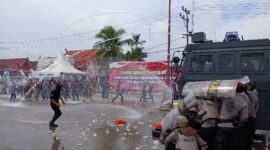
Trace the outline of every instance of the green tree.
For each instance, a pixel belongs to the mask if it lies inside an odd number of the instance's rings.
[[[143,52],[144,46],[143,48],[143,44],[146,42],[143,40],[141,42],[140,38],[140,34],[135,34],[137,35],[133,35],[131,39],[126,40],[127,44],[130,46],[131,50],[132,51],[128,51],[125,55],[126,60],[132,60],[130,61],[139,60],[143,60],[147,57],[147,53],[145,52]]]
[[[99,59],[103,59],[107,60],[109,59],[113,61],[121,59],[125,58],[124,57],[122,46],[127,43],[125,42],[127,41],[121,41],[121,36],[125,33],[124,29],[115,30],[112,26],[106,26],[98,33],[96,34],[96,38],[101,39],[102,40],[96,43],[95,42],[94,48],[100,48],[100,50],[97,55]]]
[[[100,66],[101,66],[101,70],[103,75],[108,75],[109,65],[110,62],[113,61],[123,60],[124,58],[124,56],[122,46],[127,43],[126,42],[125,40],[123,41],[120,39],[123,34],[125,34],[125,33],[124,29],[115,30],[112,26],[107,26],[100,30],[100,32],[96,34],[96,38],[100,39],[102,40],[96,43],[95,42],[94,48],[99,48],[100,50],[97,54],[97,61]]]

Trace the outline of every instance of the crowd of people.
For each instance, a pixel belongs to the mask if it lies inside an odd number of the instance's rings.
[[[92,92],[95,92],[99,88],[96,81],[94,80],[86,81],[88,80],[82,80],[74,79],[70,80],[54,79],[40,79],[32,78],[27,80],[23,83],[19,83],[13,82],[10,84],[7,82],[2,82],[1,85],[1,93],[4,94],[8,94],[9,92],[10,96],[11,94],[10,101],[14,101],[16,98],[17,93],[20,96],[25,98],[25,100],[33,100],[31,99],[38,100],[49,101],[51,92],[56,86],[56,82],[61,82],[63,86],[62,90],[61,91],[61,95],[65,100],[70,99],[74,101],[79,101],[81,97],[92,100]]]
[[[110,89],[109,82],[108,78],[101,78],[98,80],[70,79],[66,80],[54,78],[46,79],[31,78],[22,82],[4,81],[0,82],[1,94],[10,94],[10,101],[14,101],[18,95],[26,100],[30,100],[49,101],[51,92],[56,86],[56,82],[60,82],[62,84],[61,95],[65,101],[66,100],[70,99],[74,101],[84,100],[82,101],[88,100],[92,101],[93,97],[93,93],[94,94],[99,92],[102,99],[108,99],[110,93],[115,96],[110,100],[114,103],[120,96],[120,101],[122,104],[125,100],[126,94],[130,91],[123,89],[121,80],[118,82],[114,90]],[[140,86],[142,91],[134,91],[138,94],[140,102],[144,102],[149,101],[153,103],[154,101],[154,93],[155,84],[152,83],[142,82]],[[159,93],[163,96],[161,103],[171,99],[169,87],[164,86],[163,91]]]
[[[207,98],[197,97],[191,92],[179,103],[177,107],[172,110],[163,118],[162,122],[163,126],[160,137],[160,142],[165,144],[165,150],[201,150],[251,150],[256,127],[256,114],[259,108],[259,100],[255,85],[251,82],[244,84],[238,82],[235,95],[230,97],[215,97]]]

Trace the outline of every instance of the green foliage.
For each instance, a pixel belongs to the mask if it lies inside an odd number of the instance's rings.
[[[143,52],[144,47],[143,46],[144,42],[145,43],[144,39],[143,41],[140,41],[140,34],[135,34],[137,35],[133,35],[131,39],[126,40],[128,45],[130,46],[131,50],[132,51],[128,51],[125,55],[125,59],[130,61],[139,60],[143,60],[147,57],[147,53],[145,52]]]
[[[100,39],[100,41],[96,43],[95,42],[94,48],[96,48],[100,49],[98,53],[97,54],[97,61],[100,66],[101,71],[102,75],[106,76],[108,75],[109,65],[110,62],[125,60],[133,61],[136,60],[142,60],[147,57],[147,53],[143,52],[144,46],[143,48],[143,44],[146,42],[140,40],[140,34],[134,35],[133,35],[131,39],[123,40],[121,40],[121,36],[126,33],[125,32],[125,31],[126,30],[122,29],[117,30],[111,26],[105,26],[104,28],[100,30],[100,32],[96,34],[96,38]],[[132,49],[125,54],[123,54],[123,50],[122,47],[127,43],[130,47]]]
[[[97,48],[102,49],[98,52],[97,57],[98,55],[98,60],[103,61],[113,61],[120,60],[124,58],[123,50],[122,47],[126,42],[120,40],[121,36],[125,33],[124,29],[115,30],[112,26],[105,26],[97,35],[96,33],[96,38],[98,38],[102,40],[96,43],[95,42],[94,48]]]

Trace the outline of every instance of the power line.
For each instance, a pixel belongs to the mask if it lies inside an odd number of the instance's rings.
[[[137,15],[146,17],[146,15],[144,14],[139,13],[135,12],[103,12],[105,13],[100,13],[85,17],[85,18],[80,19],[76,21],[64,28],[64,30],[60,32],[61,35],[61,33],[66,31],[70,28],[75,25],[91,18],[99,16],[114,14],[135,14]]]
[[[208,11],[211,9],[212,9],[219,10],[217,9],[225,10],[229,10],[233,7],[254,7],[252,8],[256,10],[256,9],[261,10],[263,7],[265,11],[266,10],[270,7],[270,3],[268,2],[251,2],[243,4],[241,3],[235,4],[231,4],[228,6],[224,6],[224,4],[201,4],[195,7],[196,11]],[[153,15],[147,16],[143,14],[134,12],[107,12],[103,13],[95,14],[79,20],[66,27],[65,30],[66,30],[74,25],[90,18],[95,16],[99,16],[111,14],[135,14],[141,16],[146,16],[146,17],[142,19],[150,19],[148,18],[152,19],[153,17],[160,16],[160,14],[164,14],[165,11],[161,11],[161,12],[156,13]],[[54,37],[53,38],[64,38],[72,36],[78,36],[82,34],[92,33],[97,31],[90,31],[88,32],[81,33],[69,35],[64,36]],[[43,40],[48,40],[53,39],[51,38],[47,38],[49,39],[40,39]],[[178,7],[176,7],[171,10],[175,10],[179,8]],[[263,12],[257,15],[265,14],[269,14],[267,13],[263,13]],[[4,42],[7,43],[17,43],[15,42]],[[19,41],[22,42],[29,42],[27,41]],[[237,9],[233,11],[238,11],[238,9]],[[238,17],[241,18],[243,17]],[[254,6],[255,4],[255,8]],[[207,14],[209,14],[208,12]],[[155,18],[154,20],[156,20]],[[194,3],[194,0],[193,1]]]
[[[157,45],[151,47],[143,50],[144,51],[148,51],[152,49],[159,48],[160,47],[168,44],[168,42],[167,42]],[[175,38],[177,39],[171,40],[171,44],[172,43],[178,40],[183,39],[181,38]]]
[[[56,37],[44,39],[36,40],[24,41],[6,42],[0,42],[0,44],[18,44],[23,46],[21,47],[26,47],[30,45],[35,45],[30,47],[42,47],[50,45],[60,45],[66,43],[73,43],[80,42],[83,40],[87,40],[94,39],[94,34],[95,34],[100,30],[94,30],[96,31],[91,31],[80,33],[75,34],[67,35]],[[159,13],[147,17],[149,18],[148,20],[144,20],[144,22],[139,22],[139,24],[135,22],[135,24],[128,24],[125,26],[129,29],[126,30],[132,30],[137,28],[144,27],[140,24],[144,24],[144,26],[147,22],[149,24],[154,22],[159,21],[165,17],[164,15],[159,15]],[[85,19],[82,19],[77,22],[80,22]],[[70,24],[69,28],[71,26]],[[117,12],[120,13],[122,12]],[[158,17],[153,17],[156,16]],[[39,46],[36,46],[37,45]]]
[[[53,46],[59,46],[59,45],[75,43],[79,42],[95,40],[94,35],[100,30],[94,30],[96,31],[91,31],[74,34],[67,35],[41,39],[39,40],[20,41],[10,42],[0,42],[1,45],[15,45],[23,47],[28,47],[35,48]],[[261,15],[268,15],[270,14],[264,11],[270,7],[270,3],[265,2],[263,3],[255,3],[237,4],[233,4],[229,6],[220,5],[218,4],[214,5],[210,5],[206,4],[207,5],[200,4],[202,5],[196,5],[194,8],[196,12],[199,12],[196,19],[203,19],[208,18],[211,14],[208,10],[231,10],[231,7],[247,8],[252,7],[248,5],[257,5],[253,8],[255,11],[255,13],[249,15],[249,17],[253,17]],[[121,24],[118,26],[126,27],[128,31],[132,31],[136,30],[147,27],[145,26],[156,22],[160,22],[166,23],[162,20],[167,17],[165,11],[160,12],[156,13],[149,16],[129,22],[125,24]],[[248,18],[241,15],[247,15],[243,13],[233,13],[238,11],[238,8],[233,12],[227,12],[223,14],[220,18],[227,19],[235,18],[240,19],[246,19]],[[74,23],[70,25],[65,29],[67,29],[73,26],[74,24],[82,22],[82,21],[90,18],[94,16],[88,16],[88,17],[81,19]],[[128,12],[110,12],[113,14],[130,13]],[[106,14],[110,14],[109,12],[107,13],[96,14],[96,16],[104,15]],[[177,13],[173,13],[172,17],[177,17]],[[177,7],[172,9],[176,12]],[[132,14],[136,14],[135,12],[131,12]],[[137,14],[143,16],[143,15],[138,13]]]
[[[166,50],[168,49],[161,49],[163,50],[158,50],[149,52],[147,53],[151,55],[154,54],[164,52],[168,51]],[[185,48],[185,46],[181,47],[179,47],[171,48],[170,51],[174,51],[179,50]]]
[[[140,20],[151,19],[154,17],[161,16],[160,14],[164,14],[164,11],[160,11],[162,12],[155,13],[152,15],[147,15],[135,12],[108,12],[96,14],[89,16],[86,17],[78,20],[71,24],[67,26],[64,30],[65,31],[69,29],[70,28],[75,25],[91,18],[94,17],[106,15],[115,14],[135,14],[140,16],[144,16],[144,18],[140,19]],[[139,20],[135,19],[137,20],[134,20],[130,22],[128,22],[127,24],[137,22],[139,22]],[[178,8],[176,7],[174,8],[173,9],[173,10],[177,10]],[[115,26],[122,26],[122,24],[118,25]],[[124,26],[126,24],[126,23],[125,22]]]

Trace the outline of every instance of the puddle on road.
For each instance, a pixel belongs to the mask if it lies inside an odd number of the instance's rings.
[[[140,142],[142,138],[139,138],[141,137],[133,135],[138,131],[134,130],[133,130],[129,132],[133,134],[124,134],[128,131],[125,130],[125,126],[121,126],[123,127],[109,128],[107,128],[107,132],[109,129],[110,133],[108,134],[106,134],[106,130],[103,128],[96,129],[95,131],[98,135],[98,137],[96,138],[91,138],[92,142],[96,144],[94,144],[94,149],[135,149],[137,145],[139,145]],[[104,144],[105,143],[107,144]]]
[[[64,144],[66,149],[90,149],[110,149],[114,150],[121,149],[131,149],[135,150],[150,149],[158,149],[158,143],[154,142],[149,134],[151,130],[152,118],[145,120],[146,114],[137,109],[137,108],[113,104],[94,104],[92,105],[70,105],[67,107],[63,107],[62,111],[64,115],[59,119],[60,128],[56,130],[59,132],[52,131],[51,133],[47,133],[50,137],[50,141],[47,148],[49,147],[53,150],[64,149]],[[21,116],[15,120],[22,123],[43,124],[47,126],[48,124],[47,120],[40,121],[43,117],[39,118],[33,119],[33,117],[27,118]],[[12,107],[27,107],[27,104],[19,103],[1,103],[0,105]],[[127,121],[127,125],[119,126],[115,125],[115,120],[120,118]],[[42,110],[45,108],[49,110],[49,107],[38,107]],[[41,127],[44,134],[47,129]],[[44,111],[40,111],[36,115],[40,113],[44,113]],[[59,137],[60,134],[61,140]],[[52,116],[48,116],[49,118]]]
[[[61,144],[61,139],[56,138],[58,137],[53,137],[53,141],[51,146],[51,150],[64,150],[64,146],[62,145]]]
[[[52,141],[51,150],[64,150],[64,147],[61,142],[61,138],[57,136],[56,132],[56,128],[51,128],[50,126],[49,130],[49,134],[50,133],[52,137]]]
[[[0,104],[0,105],[10,107],[26,107],[26,105],[21,102],[3,102],[1,103]]]
[[[25,120],[19,119],[15,119],[15,121],[22,122],[22,123],[26,123],[39,124],[48,124],[48,121],[44,120],[46,121],[42,120],[44,121],[34,120]]]
[[[64,141],[66,147],[70,149],[113,149],[111,150],[126,149],[140,150],[147,149],[157,149],[157,143],[153,143],[150,133],[153,121],[153,118],[145,119],[146,114],[136,109],[136,108],[113,104],[96,104],[80,107],[80,113],[74,113],[78,108],[76,107],[70,108],[63,111],[65,115],[61,118],[59,134],[63,135],[62,144]],[[114,121],[118,119],[122,119],[126,121],[126,125],[116,125]]]
[[[120,118],[123,117],[123,118],[132,119],[139,119],[143,117],[143,115],[139,112],[127,107],[123,106],[116,105],[102,104],[97,104],[97,107],[99,107],[107,113],[111,111],[112,110],[113,110],[112,114],[116,114],[114,115]],[[102,116],[107,115],[105,114],[101,114]],[[115,111],[116,109],[117,111],[117,112]]]

